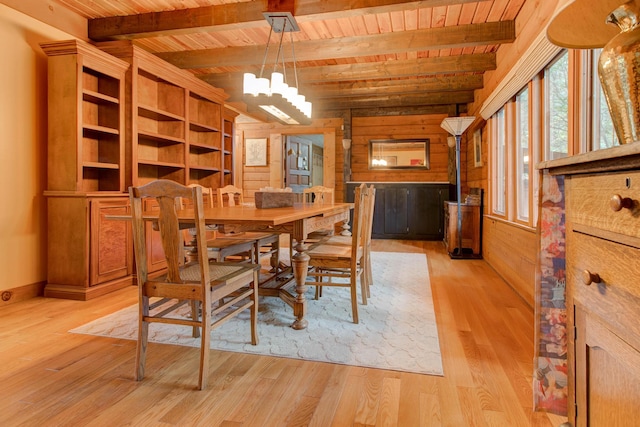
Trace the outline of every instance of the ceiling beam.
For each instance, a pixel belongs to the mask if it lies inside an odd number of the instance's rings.
[[[308,99],[319,100],[326,98],[335,98],[359,96],[369,96],[373,92],[377,95],[389,95],[405,93],[419,93],[465,91],[483,88],[483,77],[480,73],[474,75],[429,77],[406,79],[384,80],[337,83],[307,86],[302,92]]]
[[[304,84],[311,83],[324,83],[336,81],[351,81],[386,78],[399,78],[406,77],[469,72],[482,72],[496,69],[496,53],[484,53],[455,56],[446,56],[426,58],[419,58],[411,60],[390,60],[379,62],[331,65],[326,66],[298,68],[299,81]],[[242,73],[211,73],[197,76],[216,87],[226,88],[242,84]]]
[[[371,96],[373,92],[377,96],[383,96],[416,93],[467,91],[483,88],[483,77],[480,73],[474,75],[427,77],[404,79],[365,81],[323,84],[319,85],[302,85],[300,89],[307,99],[316,102],[326,98],[341,98],[348,97]],[[241,84],[223,86],[225,91],[233,101],[242,99],[242,91]]]
[[[295,42],[296,61],[311,61],[405,53],[410,52],[512,43],[515,39],[515,21],[500,21],[487,23],[435,28],[372,35],[316,40]],[[260,65],[265,52],[265,46],[248,46],[173,52],[155,53],[159,57],[180,68],[187,69]]]
[[[393,107],[438,105],[453,104],[465,104],[473,102],[474,98],[474,91],[457,91],[455,92],[447,92],[420,94],[392,95],[382,96],[377,96],[374,94],[368,96],[340,98],[324,99],[319,102],[314,102],[314,109],[318,108],[319,110],[340,109],[374,108]]]
[[[88,26],[89,37],[96,42],[116,39],[133,39],[160,36],[172,36],[200,32],[210,32],[254,28],[268,25],[262,13],[268,10],[267,1],[262,0],[166,11],[145,13],[133,15],[89,19]],[[353,0],[349,1],[339,0],[296,0],[292,11],[298,23],[343,18],[365,14],[375,14],[423,8],[446,6],[477,2],[477,0],[431,0],[417,1],[395,0]]]

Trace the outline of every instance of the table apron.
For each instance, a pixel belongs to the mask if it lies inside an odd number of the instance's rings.
[[[342,222],[349,221],[350,217],[350,210],[346,210],[336,213],[301,219],[290,222],[284,224],[274,225],[251,223],[230,223],[218,224],[219,230],[224,233],[237,232],[249,232],[247,231],[291,234],[295,240],[304,241],[310,233],[320,230],[332,229],[335,224]]]

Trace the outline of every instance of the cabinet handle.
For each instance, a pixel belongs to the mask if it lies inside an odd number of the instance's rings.
[[[583,273],[583,283],[588,286],[592,284],[593,283],[600,283],[601,281],[600,275],[596,273],[592,273],[588,270],[584,270]]]
[[[610,200],[610,207],[614,212],[618,212],[624,208],[631,209],[634,203],[632,199],[627,197],[623,197],[618,194],[614,194]]]

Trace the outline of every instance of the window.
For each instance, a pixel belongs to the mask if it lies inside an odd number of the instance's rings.
[[[529,139],[529,90],[527,87],[516,96],[516,130],[515,134],[516,138],[516,205],[517,219],[521,221],[528,221],[529,217],[530,195],[531,157]]]
[[[534,228],[538,213],[537,207],[539,178],[536,166],[540,161],[561,158],[581,152],[611,147],[619,144],[600,83],[597,71],[598,51],[564,51],[559,55],[489,119],[490,191],[491,214],[517,224]]]
[[[557,159],[569,155],[569,56],[565,50],[555,61],[544,70],[545,94],[545,127],[546,133],[545,156],[545,160]]]
[[[503,106],[494,116],[493,137],[494,143],[493,168],[494,173],[493,186],[493,214],[506,215],[506,156],[507,152],[506,141],[505,110]]]
[[[602,87],[600,82],[598,70],[598,61],[601,49],[593,50],[592,59],[592,67],[591,78],[593,95],[592,124],[592,149],[596,150],[604,148],[608,148],[619,145],[617,135],[614,129],[613,124]]]

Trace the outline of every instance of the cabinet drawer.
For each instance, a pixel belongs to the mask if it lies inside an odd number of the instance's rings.
[[[567,258],[574,261],[568,265],[568,288],[576,303],[582,305],[589,312],[599,317],[614,330],[620,331],[629,338],[629,343],[640,349],[640,324],[637,319],[640,314],[640,267],[637,261],[640,257],[640,249],[619,244],[579,233],[572,232],[568,234],[567,247]],[[586,284],[585,270],[600,277],[600,283]]]
[[[584,175],[572,176],[568,182],[567,195],[567,220],[572,223],[617,233],[640,239],[640,172],[634,171],[632,172],[613,173],[608,175]],[[611,206],[611,200],[615,195],[623,199],[627,198],[631,200],[631,207],[622,208],[618,211],[614,211]]]

